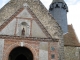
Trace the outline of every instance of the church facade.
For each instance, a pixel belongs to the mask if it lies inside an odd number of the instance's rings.
[[[0,14],[0,48],[1,46],[0,51],[0,60],[23,60],[21,59],[26,60],[63,60],[63,55],[64,57],[63,52],[64,54],[63,49],[63,37],[61,29],[57,22],[55,21],[51,15],[39,0],[10,0],[2,9],[1,7]]]
[[[73,56],[75,56],[74,52],[75,54],[76,52],[76,58],[78,59],[76,60],[80,59],[78,54],[80,54],[79,51],[79,46],[80,46],[75,36],[74,35],[75,39],[73,38],[72,40],[73,35],[71,35],[71,39],[69,38],[71,33],[71,32],[67,30],[71,30],[71,29],[68,29],[67,24],[67,16],[68,8],[66,4],[63,0],[53,0],[52,4],[50,6],[50,10],[48,11],[41,2],[40,0],[10,0],[9,2],[0,9],[0,60],[75,60],[74,58],[69,58]],[[69,48],[71,48],[74,47],[73,49],[74,49],[73,53],[69,53],[69,52],[73,51]],[[72,34],[73,32],[75,33],[72,28],[72,32],[73,30]],[[66,33],[69,32],[70,32],[70,34]],[[75,41],[73,42],[72,42],[73,39]],[[68,42],[68,41],[72,41],[69,43]],[[69,39],[71,40],[66,40]],[[70,55],[70,57],[68,56]],[[58,13],[60,14],[57,14]],[[75,42],[77,43],[74,43]],[[72,43],[74,44],[71,44]]]

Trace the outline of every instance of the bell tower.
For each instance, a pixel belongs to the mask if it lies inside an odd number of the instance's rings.
[[[53,0],[50,6],[49,11],[57,22],[58,22],[59,26],[61,26],[63,33],[64,34],[68,32],[67,23],[67,15],[68,9],[67,4],[63,1],[65,0]]]

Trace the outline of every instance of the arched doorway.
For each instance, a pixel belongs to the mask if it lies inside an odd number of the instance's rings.
[[[17,47],[15,48],[10,52],[8,60],[33,60],[33,54],[32,53],[28,48],[24,47]]]

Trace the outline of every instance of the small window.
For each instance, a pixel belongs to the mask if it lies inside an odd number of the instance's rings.
[[[55,55],[53,53],[51,56],[51,59],[54,59],[55,57]]]
[[[60,7],[57,3],[55,7],[56,8],[60,8]]]
[[[54,51],[55,49],[52,45],[51,47],[51,51]]]

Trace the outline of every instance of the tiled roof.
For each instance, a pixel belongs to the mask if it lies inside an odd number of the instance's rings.
[[[64,45],[67,46],[76,46],[76,47],[80,46],[79,42],[76,35],[72,25],[68,25],[68,33],[64,35]]]

